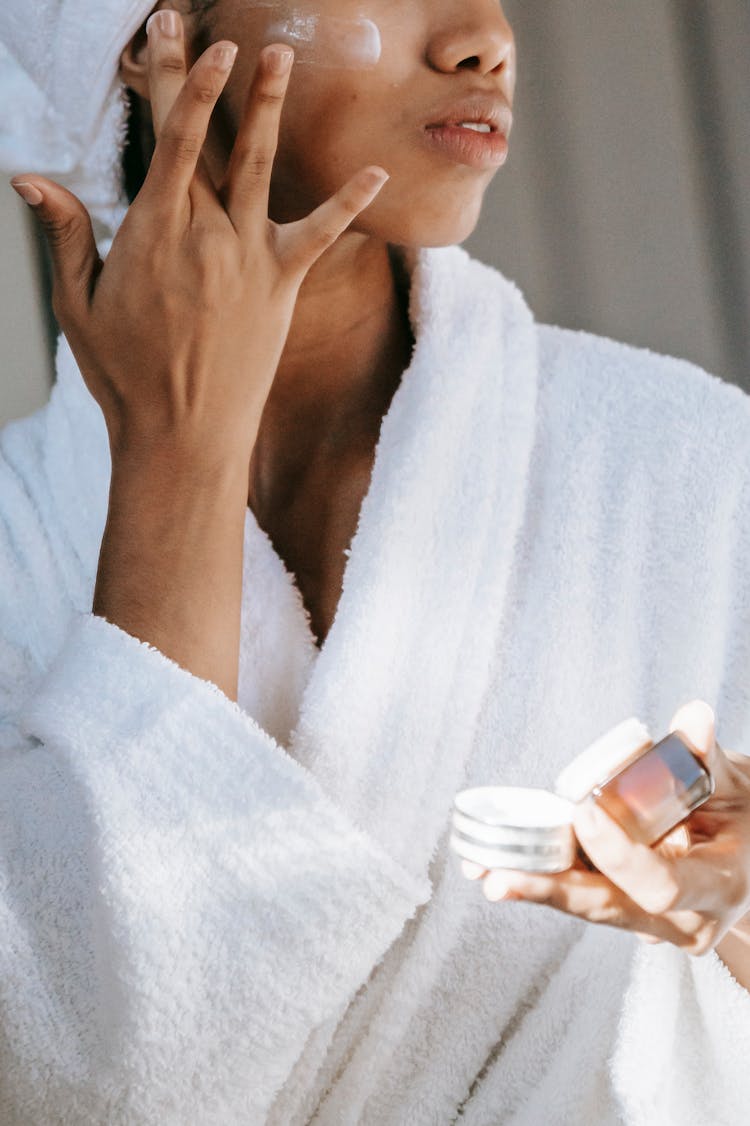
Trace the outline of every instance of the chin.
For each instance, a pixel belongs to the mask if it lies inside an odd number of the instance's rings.
[[[472,234],[479,220],[483,198],[483,192],[457,198],[447,193],[442,198],[397,200],[394,191],[386,195],[390,182],[382,190],[382,199],[377,198],[352,228],[380,239],[390,244],[408,247],[437,247],[454,245],[463,242]]]
[[[389,244],[413,247],[439,247],[460,244],[471,235],[479,220],[485,192],[493,176],[466,170],[448,175],[434,172],[434,168],[395,169],[390,179],[366,210],[353,221],[349,229],[381,240]],[[272,188],[270,214],[274,222],[285,223],[302,218],[333,193],[359,167],[365,167],[365,159],[351,159],[333,175],[328,164],[313,171],[288,159],[275,167]],[[385,158],[380,163],[388,170],[390,162]]]

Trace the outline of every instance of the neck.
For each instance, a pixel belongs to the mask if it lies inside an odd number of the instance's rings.
[[[249,500],[254,512],[273,507],[275,499],[299,484],[309,466],[320,470],[320,462],[342,463],[377,438],[382,417],[409,361],[413,342],[407,314],[408,281],[396,256],[385,243],[360,234],[346,233],[322,256],[308,274],[300,290],[290,331],[263,415],[250,466]]]

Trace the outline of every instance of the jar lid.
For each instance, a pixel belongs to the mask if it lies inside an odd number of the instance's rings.
[[[554,786],[556,794],[572,802],[582,801],[595,787],[602,785],[652,745],[652,740],[646,727],[637,718],[633,717],[624,721],[596,740],[576,757],[558,776]]]
[[[571,825],[572,810],[568,801],[546,790],[518,787],[485,786],[463,790],[455,795],[454,805],[459,814],[489,826],[535,831]]]

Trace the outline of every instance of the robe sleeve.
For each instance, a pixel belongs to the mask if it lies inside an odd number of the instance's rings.
[[[637,948],[630,983],[625,997],[612,1074],[628,1126],[734,1126],[747,1120],[750,1100],[750,994],[734,978],[714,950],[697,958],[670,944]]]
[[[238,1121],[261,1122],[313,1030],[351,999],[432,889],[396,864],[383,844],[359,829],[327,796],[315,779],[217,687],[192,675],[158,651],[94,614],[78,614],[50,668],[19,712],[19,727],[28,742],[0,759],[0,1076],[0,1121],[9,1106],[22,1122],[52,1121],[61,1099],[77,1108],[77,1120],[173,1124]]]

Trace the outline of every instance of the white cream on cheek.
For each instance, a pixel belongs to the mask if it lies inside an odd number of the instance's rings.
[[[255,6],[274,9],[278,14],[266,28],[263,38],[263,45],[273,42],[287,43],[295,50],[295,65],[312,65],[323,68],[342,69],[370,69],[376,66],[380,59],[382,48],[380,29],[374,21],[366,17],[347,18],[330,16],[312,8],[286,8],[282,5],[260,4]]]

